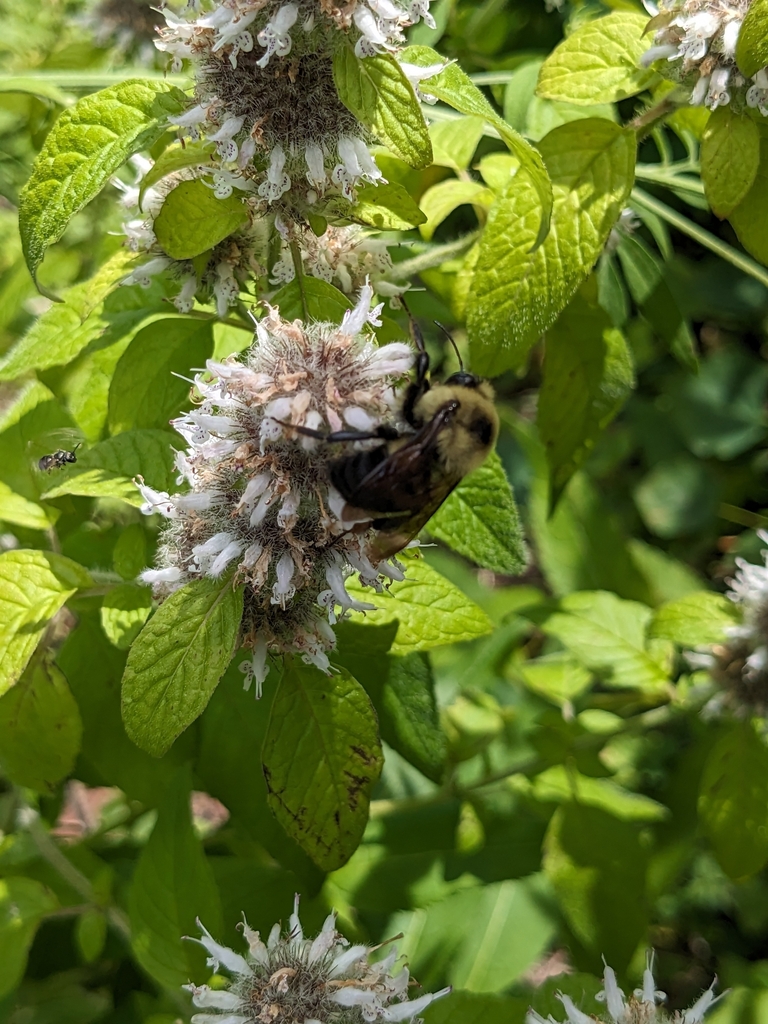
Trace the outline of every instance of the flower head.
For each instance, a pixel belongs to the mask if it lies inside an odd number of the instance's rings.
[[[666,999],[665,993],[657,990],[653,975],[653,954],[649,954],[643,977],[643,984],[628,999],[618,985],[615,972],[605,964],[603,989],[595,998],[606,1006],[606,1014],[599,1017],[585,1012],[578,1008],[570,997],[562,992],[557,994],[567,1015],[563,1024],[594,1024],[599,1021],[605,1024],[700,1024],[707,1010],[725,994],[715,997],[714,992],[715,981],[687,1011],[667,1011],[661,1005]],[[526,1024],[560,1024],[551,1016],[545,1019],[534,1010],[529,1010],[526,1019]]]
[[[203,938],[191,940],[200,943],[209,954],[208,963],[216,972],[222,966],[231,976],[230,988],[214,990],[207,986],[186,985],[196,1007],[208,1011],[193,1015],[191,1024],[295,1024],[364,1024],[368,1022],[413,1022],[430,1003],[450,992],[450,988],[408,1000],[409,972],[405,966],[396,974],[397,949],[393,946],[387,956],[375,962],[369,960],[372,949],[363,945],[352,945],[336,931],[335,913],[329,914],[316,938],[305,938],[299,917],[297,895],[286,931],[277,923],[272,929],[266,942],[244,922],[242,929],[249,948],[245,957],[217,943],[198,920]]]
[[[653,22],[658,27],[654,36],[654,43],[643,56],[641,61],[645,67],[660,59],[672,63],[674,76],[692,86],[691,105],[704,105],[713,110],[730,102],[737,91],[749,106],[756,107],[764,115],[768,115],[768,69],[760,69],[752,79],[745,78],[736,66],[735,53],[741,26],[752,0],[663,0]]]
[[[396,416],[397,400],[392,386],[406,375],[414,359],[410,346],[397,343],[378,346],[366,336],[369,322],[376,322],[378,307],[371,311],[372,288],[365,284],[357,307],[346,314],[341,326],[283,321],[275,309],[257,325],[255,342],[242,363],[233,359],[206,364],[211,379],[195,378],[202,404],[172,422],[189,446],[177,455],[178,481],[189,484],[189,492],[169,495],[140,482],[145,514],[159,513],[167,519],[156,568],[142,574],[160,598],[197,577],[221,578],[227,572],[246,587],[241,641],[253,650],[253,659],[246,671],[246,687],[255,677],[258,689],[267,672],[267,652],[294,652],[326,671],[330,666],[325,652],[334,646],[333,624],[349,610],[371,608],[348,594],[344,581],[355,571],[364,584],[379,589],[390,580],[404,578],[396,563],[371,561],[368,551],[370,516],[348,506],[328,480],[332,446],[293,429],[300,426],[312,431],[373,430],[386,418]]]

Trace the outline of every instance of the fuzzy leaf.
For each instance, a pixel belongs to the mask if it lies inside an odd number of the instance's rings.
[[[403,186],[395,183],[383,183],[376,185],[365,185],[357,189],[357,201],[350,214],[350,219],[385,230],[406,230],[424,223],[426,216]]]
[[[752,0],[747,10],[739,31],[735,56],[737,64],[743,75],[751,77],[768,64],[768,0]]]
[[[452,120],[432,123],[429,128],[433,147],[433,163],[439,166],[446,166],[458,172],[468,169],[483,132],[484,122],[480,116],[464,116]]]
[[[183,938],[201,934],[195,920],[199,918],[214,935],[221,931],[221,911],[218,894],[209,862],[193,829],[190,812],[190,782],[188,769],[181,769],[168,786],[158,809],[158,819],[136,865],[131,885],[129,904],[132,948],[137,960],[155,981],[170,989],[177,989],[192,978],[200,982],[208,978],[204,953],[200,946]]]
[[[263,766],[271,809],[285,830],[323,870],[332,871],[345,864],[359,844],[367,821],[370,792],[380,773],[383,763],[375,713],[367,695],[358,682],[345,670],[329,677],[314,667],[291,665],[285,672],[275,695],[262,751]]]
[[[741,243],[747,251],[762,263],[768,265],[768,133],[762,133],[760,144],[760,161],[753,185],[743,200],[730,214],[729,219]]]
[[[6,484],[0,482],[0,521],[34,530],[48,530],[57,517],[58,510],[52,508],[46,509],[40,505],[27,499],[11,490]]]
[[[692,648],[703,645],[723,643],[727,629],[736,625],[738,621],[736,606],[722,595],[709,591],[698,591],[662,605],[655,613],[649,628],[649,636],[670,640],[684,647]]]
[[[115,588],[104,598],[101,609],[101,623],[105,634],[112,644],[119,649],[128,649],[141,630],[151,611],[151,596],[148,588],[127,583]]]
[[[481,467],[461,482],[430,520],[427,529],[431,535],[482,567],[502,574],[515,575],[521,572],[527,561],[521,526],[513,494],[498,455],[494,452]]]
[[[75,562],[58,554],[36,550],[17,549],[0,554],[0,694],[4,693],[17,682],[51,619],[70,597],[79,589],[91,586],[93,581],[87,571]]]
[[[186,140],[185,144],[178,143],[168,146],[156,160],[141,180],[139,196],[139,205],[141,209],[146,191],[169,174],[187,168],[210,164],[215,148],[214,144],[206,141],[196,141]]]
[[[429,188],[420,199],[421,208],[426,216],[426,222],[419,227],[422,237],[428,240],[432,238],[436,229],[446,218],[451,213],[460,206],[467,204],[478,205],[486,209],[491,207],[495,198],[494,193],[479,183],[472,181],[460,181],[456,179],[448,179]]]
[[[338,47],[333,60],[333,73],[340,100],[360,121],[369,126],[394,154],[414,168],[428,167],[432,160],[432,148],[426,124],[413,89],[396,59],[388,54],[358,59],[349,45]]]
[[[147,430],[131,430],[100,442],[78,456],[77,463],[61,470],[52,486],[45,491],[43,498],[53,498],[68,494],[95,497],[114,497],[139,507],[144,501],[133,481],[134,477],[142,476],[160,491],[172,488],[175,477],[173,441],[177,438],[168,431]]]
[[[213,352],[212,322],[179,317],[169,317],[157,320],[140,330],[133,339],[117,363],[110,388],[108,421],[111,434],[139,428],[165,428],[169,418],[178,414],[181,404],[189,398],[189,382],[173,374],[186,375],[192,367],[202,367]]]
[[[17,785],[28,787],[45,794],[53,794],[56,785],[72,771],[81,744],[82,724],[78,708],[62,672],[57,666],[42,659],[36,659],[28,667],[17,684],[0,699],[0,761],[8,778]]]
[[[33,168],[32,174],[20,195],[19,217],[23,249],[30,272],[34,275],[48,246],[60,238],[71,218],[98,194],[112,175],[133,153],[151,146],[166,130],[166,117],[184,106],[186,98],[178,89],[162,81],[130,79],[83,98],[62,113],[49,133]]]
[[[732,726],[710,752],[702,777],[698,804],[699,816],[713,845],[716,856],[723,870],[734,880],[742,880],[758,872],[768,861],[768,751],[762,738],[757,736],[751,723],[747,722]]]
[[[164,754],[176,739],[203,711],[236,649],[243,606],[243,588],[234,589],[230,580],[218,581],[206,579],[191,582],[172,594],[149,621],[131,648],[122,682],[123,718],[127,734],[141,748],[156,756]]]
[[[247,208],[238,192],[225,199],[216,198],[211,188],[198,179],[181,182],[167,195],[159,212],[153,223],[153,228],[159,244],[167,255],[176,260],[187,260],[206,252],[234,232],[248,220]]]
[[[585,119],[558,127],[541,141],[540,148],[551,177],[555,200],[550,231],[542,246],[534,250],[538,228],[539,199],[529,180],[518,172],[491,209],[484,233],[468,303],[467,318],[473,369],[485,375],[494,375],[521,364],[524,356],[543,331],[552,325],[598,258],[633,185],[636,143],[634,134],[604,119]]]
[[[745,113],[736,113],[729,104],[713,110],[704,131],[701,147],[701,176],[707,199],[716,215],[722,219],[728,216],[746,196],[754,183],[760,160],[760,131],[757,124]]]
[[[553,201],[552,188],[541,155],[515,131],[494,110],[483,94],[458,65],[454,63],[446,66],[442,72],[422,81],[419,86],[420,91],[438,99],[464,114],[478,116],[495,128],[504,142],[520,163],[521,170],[526,174],[538,197],[540,219],[534,241],[536,245],[541,243],[548,233]],[[410,46],[401,53],[401,60],[423,67],[445,62],[443,58],[433,50],[424,46]]]
[[[391,648],[393,654],[407,654],[482,636],[491,631],[492,625],[484,611],[448,580],[421,559],[406,559],[405,564],[406,580],[394,582],[388,590],[380,594],[362,586],[355,580],[347,580],[347,589],[357,599],[377,606],[375,611],[353,612],[350,620],[379,625],[396,622],[398,626]]]
[[[0,380],[12,380],[32,370],[41,370],[71,362],[83,349],[96,339],[107,342],[107,331],[117,338],[128,332],[133,325],[149,314],[145,296],[142,309],[124,309],[117,303],[104,303],[117,284],[129,271],[133,255],[126,251],[120,251],[111,257],[92,278],[67,290],[63,302],[54,304],[34,322],[26,334],[0,361]]]
[[[0,998],[4,998],[15,989],[23,977],[27,962],[28,953],[42,918],[56,909],[58,902],[51,891],[34,879],[22,877],[0,878]]]
[[[342,292],[329,283],[318,278],[305,276],[300,281],[295,279],[277,291],[272,298],[271,304],[279,310],[282,318],[289,321],[298,318],[339,324],[345,312],[353,307],[353,301]]]
[[[615,11],[605,16],[589,21],[568,36],[545,61],[540,71],[537,92],[540,97],[578,104],[590,104],[610,102],[633,96],[647,88],[658,76],[654,70],[640,68],[640,58],[650,45],[644,34],[648,21],[647,16],[631,11]]]

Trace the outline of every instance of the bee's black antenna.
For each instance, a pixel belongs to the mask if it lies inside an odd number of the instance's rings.
[[[457,345],[454,339],[446,327],[438,321],[434,321],[435,325],[445,334],[452,346],[456,354],[459,363],[460,371],[464,373],[464,367],[462,358]]]
[[[80,447],[82,446],[82,442],[78,442],[74,447],[73,450],[72,448],[73,453]]]
[[[425,353],[425,347],[422,332],[417,322],[405,301],[404,297],[401,295],[399,299],[408,316],[411,336],[416,347],[420,353]]]

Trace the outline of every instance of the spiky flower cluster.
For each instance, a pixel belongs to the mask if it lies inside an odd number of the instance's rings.
[[[362,583],[379,590],[390,580],[404,578],[398,564],[369,560],[370,515],[349,507],[329,482],[330,445],[295,431],[296,426],[324,432],[346,429],[369,431],[397,414],[393,385],[408,373],[414,357],[410,346],[398,343],[378,346],[366,337],[368,323],[377,323],[378,307],[371,312],[372,289],[365,285],[357,307],[346,314],[340,326],[283,321],[275,309],[257,325],[255,342],[243,361],[207,362],[210,380],[199,374],[194,381],[201,397],[201,406],[172,422],[189,446],[177,455],[178,482],[190,485],[188,493],[169,495],[140,482],[145,514],[160,513],[168,520],[158,554],[158,568],[145,571],[143,578],[161,598],[191,580],[233,573],[235,583],[246,584],[241,643],[253,650],[253,661],[245,664],[246,686],[256,678],[258,695],[267,671],[267,652],[295,652],[327,672],[329,665],[327,654],[336,641],[331,626],[350,609],[371,609],[348,594],[344,581],[356,570]]]
[[[242,929],[249,948],[246,957],[217,943],[198,920],[203,937],[191,940],[200,943],[209,954],[208,963],[217,973],[221,965],[233,976],[229,988],[214,990],[207,986],[186,986],[196,1007],[214,1012],[197,1013],[192,1018],[192,1024],[363,1024],[367,1022],[418,1022],[418,1014],[432,1002],[450,992],[450,988],[408,1000],[409,973],[406,967],[393,974],[398,955],[394,946],[383,960],[371,963],[369,957],[373,950],[363,945],[351,945],[336,929],[335,913],[327,917],[319,934],[313,939],[305,938],[299,917],[297,895],[286,933],[278,923],[272,929],[266,943],[244,922]]]
[[[641,58],[645,67],[657,60],[665,59],[673,64],[675,73],[681,80],[692,84],[691,105],[704,105],[712,110],[729,103],[737,93],[751,107],[757,108],[763,116],[768,116],[768,68],[761,69],[751,78],[745,78],[736,66],[735,53],[741,26],[752,0],[661,0],[659,10],[650,23],[655,29],[654,44]]]
[[[653,974],[653,956],[649,955],[643,977],[643,986],[635,990],[628,1000],[617,984],[615,972],[605,964],[603,989],[595,998],[606,1005],[607,1015],[598,1017],[579,1010],[569,996],[563,993],[557,993],[566,1013],[566,1019],[562,1024],[594,1024],[598,1022],[614,1024],[700,1024],[709,1008],[723,996],[714,996],[715,979],[712,984],[688,1010],[669,1012],[658,1005],[666,1000],[665,993],[657,990]],[[551,1015],[546,1019],[533,1010],[529,1010],[526,1019],[526,1024],[560,1024]]]
[[[377,293],[383,296],[401,295],[408,285],[404,283],[399,285],[387,279],[392,274],[393,264],[384,241],[372,237],[357,226],[342,227],[328,226],[322,236],[316,236],[310,228],[292,224],[284,224],[276,217],[276,223],[282,239],[281,257],[272,266],[270,282],[274,285],[290,282],[295,278],[295,267],[291,244],[295,243],[301,258],[304,273],[333,284],[347,294],[357,293],[369,278]]]
[[[714,715],[726,711],[739,718],[768,717],[768,549],[762,549],[763,565],[752,564],[738,557],[735,577],[729,581],[728,597],[743,610],[742,624],[728,627],[723,642],[705,651],[690,652],[685,656],[693,666],[708,670],[718,686],[718,691],[705,707],[706,715]],[[768,545],[768,532],[760,530],[757,535]]]
[[[180,17],[167,10],[157,47],[171,56],[176,71],[187,57],[197,63],[195,105],[171,121],[192,138],[203,137],[215,143],[218,165],[212,176],[217,196],[227,196],[236,188],[254,192],[264,207],[276,206],[294,217],[301,209],[339,197],[352,202],[358,184],[383,182],[384,178],[368,148],[368,131],[341,102],[333,77],[333,54],[343,43],[340,33],[353,42],[358,57],[394,50],[404,41],[403,28],[423,18],[430,25],[429,0],[411,0],[405,7],[391,0],[355,0],[339,6],[329,0],[224,0],[197,17]],[[414,83],[428,73],[423,69],[412,69]]]

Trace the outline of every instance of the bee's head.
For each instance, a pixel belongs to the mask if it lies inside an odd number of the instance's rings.
[[[483,383],[481,378],[463,369],[447,377],[444,383],[447,385],[455,385],[461,387],[472,389],[476,389]]]

